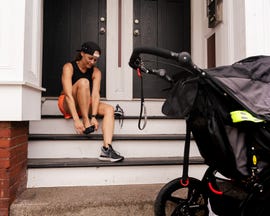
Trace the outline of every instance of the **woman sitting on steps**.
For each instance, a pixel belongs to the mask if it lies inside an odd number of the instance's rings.
[[[103,145],[101,148],[101,153],[98,159],[104,161],[109,161],[114,162],[121,161],[125,158],[112,149],[112,140],[114,129],[114,109],[111,105],[100,102],[100,94],[101,72],[95,65],[101,53],[100,47],[96,43],[89,41],[90,42],[83,43],[75,60],[67,63],[63,66],[62,75],[62,84],[63,90],[58,99],[58,106],[65,119],[73,118],[75,131],[79,134],[88,134],[99,128],[99,124],[96,118],[97,115],[103,116],[102,130],[103,134]]]

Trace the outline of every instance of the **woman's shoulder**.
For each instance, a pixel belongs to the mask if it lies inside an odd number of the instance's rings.
[[[100,73],[101,72],[99,68],[96,66],[95,66],[92,68],[93,72],[96,72]]]
[[[94,67],[93,70],[92,78],[97,78],[101,79],[101,72],[98,67]]]
[[[69,61],[64,64],[67,64],[73,65],[77,64],[75,60],[71,61]]]
[[[93,73],[92,71],[93,76],[101,74],[101,72],[99,68],[95,66],[93,68]]]
[[[72,62],[68,62],[63,65],[63,70],[66,70],[73,71],[73,66]]]

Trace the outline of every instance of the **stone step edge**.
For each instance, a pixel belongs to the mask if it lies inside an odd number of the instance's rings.
[[[147,116],[147,119],[170,119],[183,120],[183,118],[171,116],[161,115],[157,115],[153,116]],[[43,114],[42,116],[41,114],[41,119],[64,119],[63,116],[64,115],[53,115]],[[139,115],[137,116],[123,116],[123,120],[128,119],[139,119]],[[121,119],[120,117],[116,116],[115,119],[116,120]],[[98,119],[102,119],[102,116],[97,116]],[[144,116],[143,117],[144,119]]]
[[[103,140],[103,135],[101,134],[91,134],[87,135],[73,134],[29,134],[28,141],[35,140],[84,140],[90,140],[88,139],[95,140]],[[185,140],[186,135],[184,134],[126,134],[122,135],[123,134],[117,134],[113,136],[113,141],[120,140]]]
[[[126,100],[117,99],[119,100],[112,100],[108,99],[105,97],[100,97],[101,102],[121,102],[125,101],[130,102],[140,102],[141,99],[139,98],[135,98],[128,100],[124,99]],[[42,96],[41,99],[42,102],[48,100],[46,101],[55,100],[57,101],[58,100],[58,96]],[[145,98],[145,101],[160,102],[164,102],[165,100],[166,99],[158,98]]]
[[[134,166],[147,166],[178,165],[183,165],[183,157],[150,157],[148,158],[127,158],[120,162],[106,162],[100,161],[95,158],[45,158],[33,159],[29,158],[27,164],[28,168],[63,168],[86,167],[99,167]],[[191,165],[202,164],[206,164],[203,158],[199,156],[189,157],[189,164]]]

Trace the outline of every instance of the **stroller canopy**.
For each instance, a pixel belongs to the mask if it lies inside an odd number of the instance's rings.
[[[205,70],[207,74],[206,79],[215,84],[239,103],[249,112],[256,117],[268,121],[270,120],[270,56],[254,56],[242,60],[231,65],[212,68]],[[186,81],[178,80],[178,81],[172,90],[164,104],[162,110],[165,115],[172,115],[184,118],[191,108],[195,99],[197,92],[197,83],[194,82],[196,75],[192,75]]]
[[[253,56],[255,57],[250,57],[235,63],[231,66],[227,66],[219,67],[207,70],[208,74],[215,83],[227,93],[241,104],[244,108],[255,116],[264,120],[270,121],[270,56]]]

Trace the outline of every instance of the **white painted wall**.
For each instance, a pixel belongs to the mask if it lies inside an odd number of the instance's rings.
[[[270,16],[269,10],[270,6],[270,0],[260,0],[256,1],[250,0],[223,0],[223,21],[213,29],[208,28],[206,9],[206,0],[203,1],[191,0],[191,26],[192,36],[191,40],[192,48],[192,57],[195,63],[202,68],[206,68],[207,64],[207,40],[214,32],[216,37],[216,66],[227,65],[247,57],[254,55],[270,55],[270,26],[268,23]]]
[[[246,54],[247,56],[256,55],[270,55],[270,24],[269,26],[270,14],[269,10],[270,8],[270,1],[268,0],[259,0],[255,1],[251,0],[245,0],[245,11],[246,27],[245,31],[246,39]]]
[[[0,121],[40,120],[41,110],[40,106],[41,102],[41,82],[42,38],[42,22],[43,16],[42,14],[43,0],[0,0],[1,5],[0,10],[0,95],[1,104],[0,109]]]
[[[23,68],[21,67],[23,64],[24,37],[24,27],[25,5],[25,1],[15,0],[11,0],[9,1],[5,0],[1,0],[0,15],[0,30],[1,28],[0,35],[0,81],[22,81],[23,77]]]
[[[230,0],[223,1],[223,21],[214,28],[208,28],[207,9],[206,11],[207,4],[206,0],[202,1],[192,0],[191,3],[191,36],[192,34],[191,43],[191,51],[193,60],[199,67],[206,68],[207,66],[207,39],[214,34],[216,39],[216,66],[224,65],[233,63],[237,59],[241,58],[245,56],[245,36],[244,32],[245,27],[244,23],[244,8],[243,6],[244,0],[240,0],[236,1]]]

